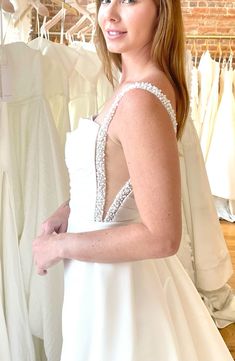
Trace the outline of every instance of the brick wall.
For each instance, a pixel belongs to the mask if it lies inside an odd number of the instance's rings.
[[[218,57],[219,55],[219,44],[221,47],[222,53],[226,55],[229,51],[230,47],[235,51],[235,40],[223,39],[223,35],[229,36],[227,35],[235,36],[235,1],[226,0],[224,1],[216,1],[212,0],[204,1],[189,1],[181,0],[184,20],[186,35],[209,35],[207,34],[221,35],[221,40],[217,39],[205,39],[187,40],[187,44],[188,48],[192,49],[192,52],[198,52],[198,57],[205,50],[208,48],[211,52],[213,56]],[[78,20],[78,16],[67,13],[64,26],[65,31],[69,29]],[[48,8],[51,16],[55,15],[60,10],[60,6],[54,4],[49,0],[41,0]],[[37,36],[37,31],[35,11],[33,9],[32,18],[32,32],[31,37],[33,38]],[[60,32],[60,22],[51,29],[52,32]],[[59,35],[54,35],[50,38],[53,40],[59,41]],[[41,22],[43,18],[39,17]]]
[[[223,39],[223,36],[235,36],[235,1],[225,0],[227,1],[216,1],[212,0],[204,1],[188,1],[182,0],[182,7],[186,34],[199,35],[206,35],[211,34],[221,36],[221,39],[205,39],[187,40],[188,48],[191,48],[194,53],[197,48],[198,54],[199,55],[208,48],[214,57],[219,57],[219,47],[221,46],[222,53],[226,56],[229,52],[231,47],[235,52],[235,39]]]

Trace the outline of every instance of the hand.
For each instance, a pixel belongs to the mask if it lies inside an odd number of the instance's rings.
[[[66,203],[62,205],[49,217],[49,218],[42,223],[41,230],[43,234],[47,234],[48,235],[54,233],[52,232],[60,233],[64,233],[67,231],[68,223],[68,219],[70,211],[69,205]]]
[[[47,269],[60,261],[61,259],[58,254],[59,254],[59,244],[60,240],[58,240],[58,236],[55,232],[49,235],[45,234],[42,234],[36,238],[33,242],[33,253],[34,263],[36,267],[38,275],[43,275],[47,274]]]

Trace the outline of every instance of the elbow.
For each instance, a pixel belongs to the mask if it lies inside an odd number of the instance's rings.
[[[173,240],[167,240],[169,241],[165,243],[167,243],[163,250],[163,257],[169,257],[175,255],[178,251],[180,243],[180,241],[179,239],[175,237]]]
[[[174,255],[178,252],[180,244],[181,238],[181,231],[179,232],[172,232],[172,234],[164,235],[161,237],[154,237],[155,239],[153,249],[153,258],[164,258],[169,257]],[[156,239],[158,239],[157,243]]]

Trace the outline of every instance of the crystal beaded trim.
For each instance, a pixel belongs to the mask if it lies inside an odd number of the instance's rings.
[[[142,82],[134,82],[126,85],[122,91],[118,94],[112,105],[110,110],[105,117],[101,125],[97,136],[96,151],[95,161],[96,167],[97,188],[97,192],[95,208],[94,220],[99,222],[103,222],[103,215],[105,202],[106,188],[105,161],[105,152],[107,133],[109,125],[112,120],[117,108],[120,101],[124,94],[133,89],[142,89],[150,92],[156,96],[160,101],[163,105],[167,111],[173,124],[176,133],[177,127],[176,116],[173,108],[170,102],[160,89],[150,83]],[[128,196],[132,191],[132,185],[129,179],[118,193],[108,211],[104,221],[108,222],[112,221],[114,217],[121,205]]]
[[[128,91],[132,89],[136,89],[137,88],[149,91],[157,97],[165,108],[168,113],[173,124],[173,126],[176,133],[177,129],[177,126],[176,115],[169,99],[163,94],[161,90],[152,84],[151,83],[143,82],[137,82],[127,85],[127,86],[123,91],[123,95]]]
[[[127,197],[132,191],[132,186],[130,180],[128,180],[118,193],[108,211],[106,215],[104,221],[106,222],[112,222],[118,210],[124,201]]]
[[[100,127],[97,137],[96,150],[96,156],[95,158],[96,170],[97,190],[95,210],[94,219],[95,221],[102,222],[103,218],[103,213],[105,202],[106,187],[105,164],[105,148],[106,144],[107,132],[109,124],[112,119],[116,109],[116,107],[112,106],[110,111],[104,119],[103,123]]]

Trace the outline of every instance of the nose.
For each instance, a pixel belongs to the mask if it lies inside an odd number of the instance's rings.
[[[118,2],[114,0],[115,1],[111,1],[105,8],[104,13],[104,17],[106,21],[114,22],[118,22],[120,19],[120,14]]]

